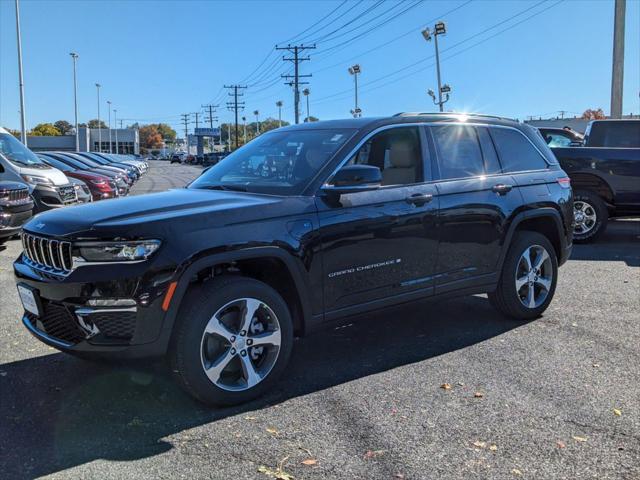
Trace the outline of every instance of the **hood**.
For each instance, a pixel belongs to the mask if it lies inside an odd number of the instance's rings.
[[[57,169],[52,167],[46,168],[34,168],[13,164],[20,175],[31,175],[40,177],[44,177],[50,180],[55,186],[59,186],[68,185],[69,181],[65,174],[61,171]]]
[[[111,178],[107,175],[96,172],[86,171],[70,171],[66,173],[67,177],[72,177],[87,181],[94,180],[111,181]]]
[[[269,208],[284,202],[287,198],[247,193],[193,189],[177,189],[164,192],[102,201],[93,204],[76,206],[48,211],[40,214],[23,227],[33,232],[57,236],[72,236],[84,238],[111,238],[115,237],[138,238],[143,237],[151,232],[155,235],[171,229],[174,236],[178,230],[190,231],[215,227],[263,218],[269,215]]]

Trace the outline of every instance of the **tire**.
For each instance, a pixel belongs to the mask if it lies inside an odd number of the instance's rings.
[[[594,241],[605,231],[608,221],[609,213],[605,202],[594,192],[587,190],[577,190],[574,194],[574,217],[576,221],[573,239],[575,243],[586,243]]]
[[[557,255],[553,246],[545,236],[536,232],[526,231],[520,231],[515,233],[513,240],[504,262],[499,282],[495,291],[488,294],[491,305],[507,317],[519,320],[531,320],[539,317],[546,309],[552,300],[555,292],[558,273]],[[527,263],[523,256],[529,251],[529,263],[534,266],[540,258],[544,259],[537,273],[533,271],[527,274]],[[533,281],[533,302],[529,294],[532,285]],[[543,249],[547,253],[547,258],[542,253]]]
[[[169,360],[172,372],[178,382],[191,396],[208,405],[225,406],[247,402],[263,394],[279,379],[287,365],[293,345],[293,326],[290,313],[286,303],[274,289],[264,283],[250,278],[228,276],[214,279],[189,291],[179,312],[169,352]],[[267,335],[272,343],[261,346],[249,345],[264,341]],[[246,315],[246,311],[254,311],[254,315]],[[279,340],[279,347],[274,343]]]

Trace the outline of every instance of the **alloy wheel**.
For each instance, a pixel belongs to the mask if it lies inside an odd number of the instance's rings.
[[[595,208],[587,202],[580,200],[576,200],[574,203],[574,216],[575,222],[574,233],[577,234],[583,235],[591,231],[595,227],[597,220],[597,216]]]
[[[553,266],[551,258],[549,254],[545,248],[539,245],[534,245],[527,248],[521,256],[517,264],[515,279],[515,284],[519,299],[524,306],[530,309],[536,308],[543,304],[549,294],[553,280]]]
[[[217,387],[229,391],[243,391],[254,387],[268,375],[277,361],[281,344],[281,331],[278,319],[271,308],[265,302],[252,298],[239,298],[228,303],[219,309],[211,318],[205,328],[201,342],[201,362],[206,375]]]

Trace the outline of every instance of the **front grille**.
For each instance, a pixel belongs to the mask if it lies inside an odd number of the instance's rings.
[[[77,202],[77,196],[75,188],[72,184],[67,186],[58,187],[58,192],[63,203],[73,203]]]
[[[69,273],[72,269],[71,243],[37,236],[23,231],[22,238],[23,248],[25,257],[33,263],[39,268],[43,268],[50,271],[54,271],[50,273],[60,273],[64,274]]]
[[[7,190],[0,190],[0,199],[4,205],[21,205],[30,202],[29,192],[28,188],[19,188],[21,189]]]
[[[85,317],[95,325],[104,336],[122,339],[131,339],[135,331],[136,317],[136,312],[130,312],[116,311],[110,312],[106,311],[98,311]]]
[[[44,311],[42,317],[37,317],[29,312],[25,313],[34,327],[45,332],[49,336],[71,343],[78,343],[86,338],[84,331],[80,328],[74,315],[64,305],[43,301],[43,307]]]

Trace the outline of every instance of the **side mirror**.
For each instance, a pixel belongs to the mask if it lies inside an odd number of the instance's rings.
[[[377,167],[368,165],[349,165],[342,168],[334,175],[329,184],[324,185],[322,189],[325,193],[337,195],[367,191],[378,189],[382,182],[381,170]]]

